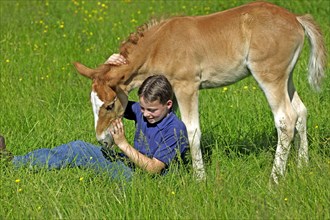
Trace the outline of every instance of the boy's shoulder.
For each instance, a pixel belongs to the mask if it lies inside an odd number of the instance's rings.
[[[182,120],[174,113],[172,112],[170,112],[166,125],[169,127],[173,127],[181,130],[183,129],[186,130],[186,127]]]

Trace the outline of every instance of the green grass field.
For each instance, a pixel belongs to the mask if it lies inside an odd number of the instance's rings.
[[[308,137],[310,149],[310,166],[301,170],[297,169],[296,162],[297,148],[292,148],[287,167],[287,174],[278,187],[270,189],[268,185],[277,139],[272,114],[263,94],[253,79],[249,78],[226,88],[200,91],[200,114],[202,133],[202,145],[207,172],[207,179],[204,183],[195,181],[190,167],[160,178],[153,178],[144,173],[137,173],[130,184],[123,185],[109,181],[106,177],[97,175],[88,170],[72,169],[33,172],[27,169],[15,169],[1,162],[0,219],[330,219],[330,90],[329,67],[320,93],[314,92],[307,83],[307,70],[309,47],[307,42],[295,70],[294,80],[298,91],[309,111],[308,124]],[[64,0],[58,1],[0,0],[1,23],[0,54],[0,133],[6,137],[8,148],[16,155],[24,154],[39,148],[49,148],[78,139],[97,144],[89,98],[91,81],[77,74],[71,62],[79,61],[90,67],[95,67],[102,63],[113,53],[118,52],[119,44],[137,27],[153,17],[180,15],[201,15],[223,10],[243,4],[247,0],[217,1],[213,0],[197,1],[135,0],[112,1]],[[328,0],[272,0],[278,4],[297,14],[311,13],[324,33],[328,50],[330,46],[330,6]],[[131,122],[125,121],[127,138],[133,142],[134,126]],[[129,98],[137,100],[133,91]]]

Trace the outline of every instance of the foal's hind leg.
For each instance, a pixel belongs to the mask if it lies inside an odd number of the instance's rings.
[[[286,168],[287,161],[291,146],[291,143],[294,137],[295,130],[295,126],[297,119],[297,114],[294,109],[290,102],[288,95],[283,94],[283,99],[274,101],[277,98],[271,97],[267,99],[272,107],[272,110],[274,115],[275,125],[277,129],[278,137],[278,141],[275,156],[274,162],[271,174],[271,178],[272,178],[274,182],[278,184],[278,180],[279,176],[284,176]]]
[[[298,133],[299,137],[299,143],[297,143],[298,149],[298,167],[301,167],[308,164],[308,150],[307,129],[307,125],[306,127],[307,121],[307,110],[305,106],[301,100],[297,92],[293,90],[292,95],[292,99],[291,103],[295,110],[298,115],[298,118],[296,124],[296,129]]]
[[[254,75],[256,79],[259,83],[265,94],[270,106],[274,116],[275,125],[277,130],[278,137],[278,141],[271,175],[271,180],[278,184],[279,180],[279,177],[284,175],[286,169],[286,165],[291,146],[295,131],[295,127],[298,117],[296,111],[291,103],[286,82],[287,81],[277,81],[267,82],[263,81],[255,75]]]

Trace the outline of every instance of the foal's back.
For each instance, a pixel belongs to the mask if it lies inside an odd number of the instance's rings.
[[[140,54],[142,65],[140,69],[140,73],[165,73],[171,81],[189,81],[193,80],[198,83],[200,88],[206,88],[224,86],[235,82],[245,77],[249,74],[248,68],[254,68],[259,72],[264,71],[255,63],[262,63],[265,69],[275,64],[282,63],[287,66],[289,61],[283,63],[283,57],[292,57],[295,49],[303,44],[304,36],[304,31],[293,14],[284,9],[272,4],[260,2],[245,5],[232,9],[204,16],[196,16],[176,17],[169,19],[145,32],[143,37],[139,43],[139,47],[133,53]],[[137,55],[131,55],[135,59]],[[141,59],[141,54],[144,59]]]

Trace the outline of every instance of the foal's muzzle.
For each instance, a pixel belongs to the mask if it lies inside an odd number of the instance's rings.
[[[101,136],[97,136],[97,139],[98,141],[102,146],[111,148],[114,144],[114,141],[112,135],[110,133],[106,133],[104,132]]]

